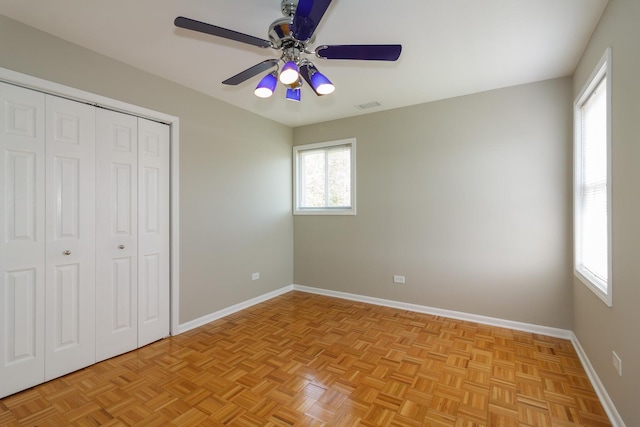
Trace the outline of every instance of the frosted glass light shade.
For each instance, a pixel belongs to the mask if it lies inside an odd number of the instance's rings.
[[[328,78],[321,73],[317,71],[311,76],[311,82],[312,86],[316,92],[320,95],[325,95],[333,93],[335,89],[335,87]]]
[[[293,101],[298,102],[301,100],[301,92],[300,88],[293,89],[289,88],[288,87],[286,94],[286,99]]]
[[[263,77],[258,84],[254,92],[257,97],[263,98],[267,98],[271,96],[274,92],[276,88],[277,84],[277,79],[275,73],[270,73]]]
[[[291,61],[285,63],[280,72],[280,80],[283,84],[288,85],[295,83],[299,78],[299,69],[295,62]]]

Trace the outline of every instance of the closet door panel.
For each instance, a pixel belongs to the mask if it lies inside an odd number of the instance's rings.
[[[97,325],[96,333],[97,343],[96,348],[97,360],[103,360],[137,348],[138,330],[137,308],[138,304],[138,223],[137,219],[138,181],[137,155],[138,143],[137,117],[131,116],[98,108],[96,127],[97,149],[97,230],[96,237],[97,259],[97,303],[96,307]]]
[[[170,292],[169,269],[169,173],[170,137],[169,126],[139,118],[139,148],[138,152],[139,182],[139,273],[138,290],[139,300],[138,325],[139,331],[138,346],[142,346],[169,335],[170,316],[169,299]]]
[[[0,398],[44,381],[44,303],[45,281],[45,191],[44,181],[45,143],[45,98],[43,94],[0,82],[0,379]]]
[[[94,107],[65,99],[46,95],[46,194],[47,205],[46,314],[45,343],[46,353],[45,378],[49,380],[89,365],[95,362],[95,113]]]

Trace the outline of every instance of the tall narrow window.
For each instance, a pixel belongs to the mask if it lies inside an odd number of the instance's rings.
[[[574,164],[575,173],[574,184],[574,220],[575,234],[574,267],[576,276],[608,305],[612,306],[612,299],[610,269],[611,264],[610,249],[610,126],[610,50],[607,50],[587,84],[576,101],[574,111],[576,126]]]
[[[294,147],[294,214],[355,214],[355,139],[345,140],[299,146]]]

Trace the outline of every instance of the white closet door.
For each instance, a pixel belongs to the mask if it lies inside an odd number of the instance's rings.
[[[137,117],[101,109],[96,109],[96,154],[97,192],[96,273],[96,358],[100,361],[137,348],[138,318],[137,310],[138,302],[138,292],[137,281],[138,276],[137,205]]]
[[[170,290],[169,273],[169,147],[169,126],[140,118],[138,122],[139,129],[138,150],[138,205],[139,209],[138,242],[139,279],[138,284],[138,346],[140,347],[169,335],[170,316],[169,301]]]
[[[45,245],[45,193],[44,176],[45,146],[44,95],[0,82],[0,291],[0,398],[42,382],[44,378],[44,317]]]
[[[95,362],[95,132],[95,109],[91,106],[53,96],[46,95],[46,305],[45,348],[46,352],[45,379],[49,380],[89,365]]]

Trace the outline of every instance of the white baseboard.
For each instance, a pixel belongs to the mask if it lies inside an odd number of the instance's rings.
[[[449,310],[402,302],[330,290],[293,284],[262,295],[179,325],[178,333],[182,333],[193,329],[226,316],[294,290],[304,292],[377,305],[423,313],[494,326],[572,340],[575,336],[572,331],[568,330],[513,321],[479,315]]]
[[[178,333],[183,333],[242,310],[294,290],[304,292],[377,305],[439,316],[538,334],[566,339],[571,341],[596,392],[611,422],[614,427],[626,427],[621,417],[610,398],[573,331],[569,330],[513,321],[473,314],[390,300],[336,291],[293,284],[237,304],[183,324],[179,325]]]
[[[178,334],[183,333],[201,326],[229,315],[263,302],[289,292],[293,290],[293,285],[289,285],[271,292],[234,305],[193,320],[179,325],[178,330]]]
[[[586,353],[580,343],[576,335],[573,332],[571,340],[575,349],[590,380],[611,422],[614,427],[626,427],[621,417],[591,363]]]
[[[293,289],[304,292],[334,297],[349,300],[417,312],[483,324],[527,332],[571,340],[573,333],[569,330],[507,320],[479,315],[443,309],[384,299],[317,288],[293,284]]]

